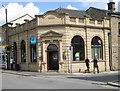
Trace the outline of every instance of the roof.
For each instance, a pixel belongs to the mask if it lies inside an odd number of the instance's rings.
[[[13,20],[9,22],[13,22],[26,16],[28,16],[32,18],[33,20],[33,17],[28,14],[26,14],[24,15],[19,17],[14,20]]]
[[[15,27],[16,25],[16,23],[22,24],[26,21],[23,21],[26,19],[30,20],[35,19],[33,17],[28,14],[26,14],[22,16],[11,21],[6,24],[9,24],[7,25],[12,24],[12,27]],[[3,26],[2,24],[2,27],[6,25],[5,23]],[[11,27],[11,26],[10,25],[10,27]]]
[[[89,14],[93,19],[100,20],[102,19],[106,16],[108,11],[106,10],[99,9],[97,8],[91,7],[86,10],[87,14]]]
[[[113,12],[109,10],[105,10],[92,7],[90,7],[90,8],[86,10],[87,14],[88,14],[94,19],[98,20],[102,19],[108,15],[110,14],[119,15],[120,15],[120,12],[115,12],[117,11]]]
[[[57,8],[59,9],[52,10],[50,11],[55,12],[59,14],[69,14],[70,17],[73,17],[84,18],[85,16],[90,17],[86,12],[87,11],[81,10],[74,10],[62,8]]]
[[[34,18],[28,14],[26,14],[22,16],[18,18],[17,18],[14,20],[13,20],[9,22],[13,24],[12,27],[15,27],[17,23],[22,24],[26,22],[24,21],[25,19],[32,20]]]

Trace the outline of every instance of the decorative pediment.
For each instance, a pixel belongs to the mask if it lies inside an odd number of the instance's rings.
[[[50,37],[62,37],[64,35],[59,33],[58,33],[51,30],[41,35],[41,38]]]

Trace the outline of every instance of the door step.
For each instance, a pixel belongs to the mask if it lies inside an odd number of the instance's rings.
[[[48,70],[49,73],[58,73],[58,70]]]

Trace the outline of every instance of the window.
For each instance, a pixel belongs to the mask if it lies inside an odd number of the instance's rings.
[[[83,18],[79,18],[79,23],[84,23],[84,19]]]
[[[24,40],[22,40],[21,45],[21,62],[26,62],[26,44]]]
[[[15,41],[13,44],[13,59],[16,64],[17,62],[17,43]]]
[[[92,40],[91,45],[91,49],[92,53],[91,51],[92,55],[92,59],[96,58],[99,59],[103,59],[103,49],[102,45],[103,47],[102,41],[99,37],[95,36]]]
[[[73,60],[76,61],[84,60],[85,56],[84,58],[84,39],[83,41],[82,37],[78,36],[74,36],[71,42],[71,46],[73,47]]]
[[[2,38],[0,36],[0,45],[2,45]]]
[[[97,23],[98,24],[102,25],[100,24],[102,24],[102,20],[98,20]]]
[[[120,34],[120,28],[119,30],[119,36]]]
[[[2,53],[0,53],[0,62],[2,62]]]
[[[76,22],[76,18],[72,17],[70,17],[70,22]]]
[[[119,21],[118,28],[119,34],[120,36],[120,23]]]
[[[31,37],[30,40],[30,53],[31,57],[30,55],[31,59],[31,62],[37,62],[37,57],[36,44],[36,39],[37,41],[36,37]]]
[[[95,20],[91,19],[90,18],[90,23],[93,24],[95,24]]]

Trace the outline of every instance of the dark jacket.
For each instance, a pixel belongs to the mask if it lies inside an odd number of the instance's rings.
[[[99,66],[97,64],[97,61],[98,63],[97,59],[95,59],[93,60],[94,64],[94,68],[95,67]]]
[[[89,60],[88,57],[85,61],[87,67],[89,67]]]

